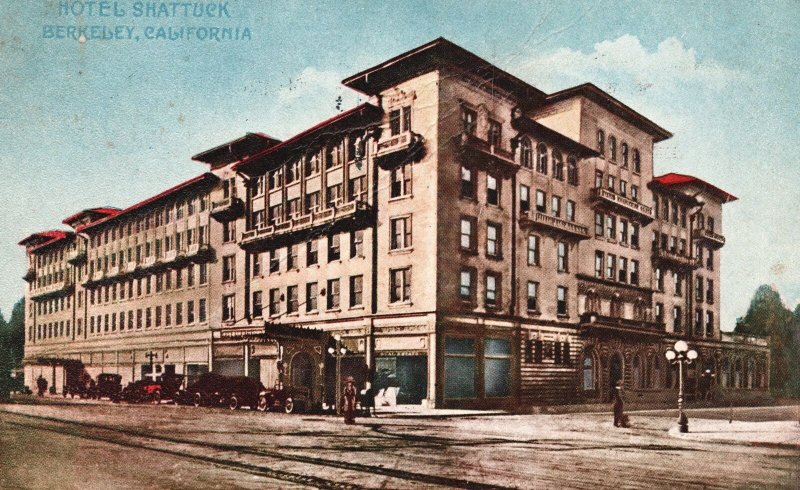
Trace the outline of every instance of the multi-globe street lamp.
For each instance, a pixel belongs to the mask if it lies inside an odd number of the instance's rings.
[[[690,349],[687,343],[682,340],[678,340],[674,345],[672,349],[668,349],[665,353],[666,358],[670,363],[678,365],[679,371],[679,382],[678,405],[679,416],[678,420],[679,430],[682,433],[688,433],[688,418],[683,411],[684,399],[683,366],[691,364],[699,355],[694,349]]]
[[[342,341],[341,336],[337,334],[338,335],[334,335],[335,345],[327,349],[328,353],[335,356],[336,364],[336,377],[335,400],[336,414],[342,415],[341,402],[341,358],[348,352]]]

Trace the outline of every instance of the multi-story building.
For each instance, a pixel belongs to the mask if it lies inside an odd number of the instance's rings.
[[[342,345],[341,371],[378,388],[385,403],[425,403],[431,406],[500,406],[606,400],[618,380],[643,399],[668,399],[678,379],[663,354],[676,339],[686,339],[701,355],[687,374],[689,391],[704,396],[718,386],[741,398],[767,395],[769,362],[766,339],[736,338],[719,331],[721,205],[737,198],[700,179],[676,173],[654,177],[653,146],[672,134],[590,83],[549,95],[442,38],[351,76],[342,83],[368,96],[369,101],[281,142],[262,134],[250,134],[192,157],[210,167],[205,174],[126,209],[98,208],[65,219],[75,232],[44,232],[23,240],[30,258],[25,380],[30,384],[43,372],[61,389],[64,366],[80,365],[92,374],[117,371],[128,380],[170,371],[192,375],[208,370],[259,377],[268,385],[284,374],[292,385],[307,387],[314,404],[330,399],[336,340]]]

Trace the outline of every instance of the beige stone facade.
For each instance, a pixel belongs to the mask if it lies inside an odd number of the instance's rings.
[[[766,396],[769,358],[766,341],[723,336],[719,322],[721,208],[735,197],[699,179],[676,174],[653,176],[653,146],[672,134],[589,83],[548,95],[442,38],[344,80],[344,84],[369,96],[369,101],[282,142],[254,133],[194,156],[209,166],[209,172],[124,210],[104,208],[83,211],[65,221],[74,231],[37,233],[23,241],[29,256],[27,303],[26,380],[30,386],[41,373],[61,389],[69,359],[80,361],[89,373],[119,372],[124,382],[169,371],[192,376],[207,370],[258,377],[268,386],[279,377],[279,360],[290,383],[309,388],[314,404],[331,401],[334,359],[326,350],[336,334],[346,348],[341,371],[379,390],[379,403],[422,403],[432,406],[508,406],[607,400],[610,386],[619,380],[643,398],[671,397],[675,376],[662,354],[677,339],[687,339],[702,355],[689,374],[689,388],[703,398],[720,386],[740,396]],[[291,337],[300,331],[319,332],[319,339]]]

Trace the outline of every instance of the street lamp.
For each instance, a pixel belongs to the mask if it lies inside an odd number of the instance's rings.
[[[336,376],[335,399],[336,412],[339,416],[342,414],[341,405],[341,358],[346,354],[347,350],[343,343],[340,335],[334,335],[335,345],[327,349],[328,353],[335,356],[336,362]]]
[[[679,365],[679,382],[678,405],[679,416],[678,420],[679,430],[682,433],[688,433],[688,419],[683,410],[684,398],[683,373],[683,366],[691,364],[698,356],[697,352],[689,347],[687,343],[682,340],[678,340],[674,345],[672,349],[668,349],[665,353],[665,356],[670,363]]]

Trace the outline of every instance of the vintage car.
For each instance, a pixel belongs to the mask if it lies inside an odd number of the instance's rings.
[[[246,406],[255,409],[258,403],[259,394],[264,391],[264,387],[257,379],[241,376],[225,376],[214,373],[205,373],[194,383],[188,386],[185,391],[179,393],[176,398],[176,402],[190,404],[197,406],[228,406],[231,410]]]
[[[300,412],[305,411],[308,407],[309,394],[307,389],[294,389],[291,387],[286,387],[280,382],[276,382],[273,388],[264,390],[259,394],[258,405],[257,407],[259,411],[281,410],[287,413]]]
[[[144,379],[129,383],[122,393],[122,399],[130,403],[135,403],[150,402],[158,405],[162,400],[175,400],[183,380],[183,375],[165,374],[154,379]]]
[[[109,373],[102,373],[97,376],[97,381],[95,386],[89,388],[89,397],[97,399],[106,398],[110,399],[111,401],[118,402],[122,391],[121,379],[122,379],[121,375]]]

